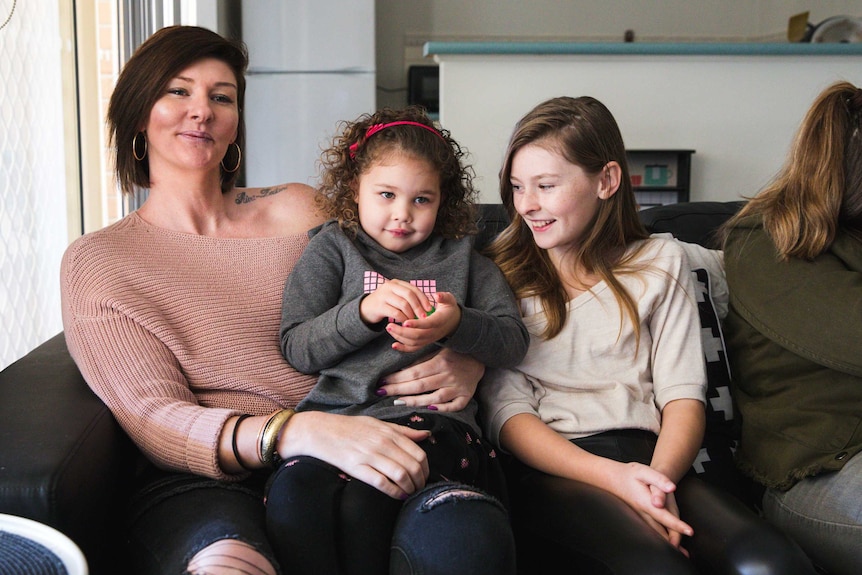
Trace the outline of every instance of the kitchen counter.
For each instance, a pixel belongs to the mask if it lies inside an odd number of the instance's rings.
[[[497,177],[505,147],[515,122],[537,103],[554,96],[594,96],[606,104],[617,119],[628,149],[694,149],[691,170],[691,200],[731,201],[754,194],[770,180],[783,163],[796,128],[818,92],[836,80],[847,80],[862,87],[862,43],[845,44],[777,43],[670,43],[428,42],[423,52],[440,64],[440,122],[470,152],[483,202],[499,201]]]
[[[560,55],[564,54],[601,55],[754,55],[762,56],[819,55],[862,56],[862,43],[745,43],[717,42],[707,43],[691,42],[663,43],[634,42],[628,43],[608,42],[429,42],[423,46],[423,51],[426,56],[435,55]]]

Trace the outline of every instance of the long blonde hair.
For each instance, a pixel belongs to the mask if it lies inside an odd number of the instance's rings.
[[[844,81],[832,84],[818,96],[807,113],[795,137],[791,151],[785,164],[772,182],[746,204],[722,229],[723,237],[744,217],[754,214],[761,215],[764,228],[776,247],[780,259],[787,260],[791,258],[812,259],[824,252],[832,244],[839,228],[843,227],[858,235],[862,235],[862,90]]]
[[[505,154],[500,176],[501,198],[510,218],[510,224],[489,247],[489,253],[501,269],[517,298],[539,296],[548,321],[543,337],[549,340],[560,333],[566,321],[568,296],[564,284],[546,252],[535,244],[528,226],[515,209],[510,179],[513,156],[524,146],[537,143],[553,145],[568,161],[581,167],[590,175],[599,174],[611,162],[617,162],[621,168],[620,188],[610,198],[603,200],[573,258],[569,258],[575,266],[579,263],[587,273],[594,274],[607,283],[620,306],[631,320],[639,337],[639,324],[636,302],[614,275],[626,271],[627,264],[637,257],[639,250],[626,250],[631,243],[649,237],[638,216],[638,210],[631,185],[623,140],[616,122],[609,110],[599,101],[590,97],[558,97],[543,102],[529,112],[517,123]]]

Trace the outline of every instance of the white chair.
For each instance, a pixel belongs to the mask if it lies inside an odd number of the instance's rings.
[[[8,514],[0,514],[0,572],[6,575],[53,573],[62,573],[62,571],[53,569],[37,571],[40,565],[57,564],[50,555],[54,555],[63,565],[66,575],[89,575],[88,566],[85,558],[79,547],[68,537],[54,528],[32,520]],[[28,541],[41,545],[49,554],[40,553],[40,548],[29,549]]]

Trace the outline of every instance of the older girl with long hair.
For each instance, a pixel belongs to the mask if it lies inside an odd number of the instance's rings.
[[[525,323],[533,338],[526,359],[514,370],[491,369],[480,387],[489,436],[517,460],[510,476],[516,528],[540,544],[538,555],[589,565],[592,572],[690,574],[708,566],[711,573],[743,573],[754,563],[765,573],[811,573],[809,564],[798,548],[739,503],[688,474],[704,434],[705,370],[691,269],[684,250],[674,239],[649,238],[639,219],[620,131],[610,111],[597,99],[559,97],[541,103],[519,121],[509,142],[500,176],[501,196],[512,222],[492,246],[492,253],[518,297]]]

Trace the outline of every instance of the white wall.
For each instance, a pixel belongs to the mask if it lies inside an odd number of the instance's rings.
[[[862,16],[860,0],[826,0],[815,3],[802,0],[606,0],[602,2],[578,0],[377,0],[377,105],[402,106],[406,103],[406,73],[409,64],[434,64],[433,59],[423,58],[421,47],[428,41],[495,41],[499,40],[594,41],[621,41],[627,28],[635,31],[636,41],[693,42],[786,41],[788,20],[793,15],[809,10],[809,23],[816,24],[835,15]],[[779,88],[752,77],[750,86],[761,93],[752,96],[785,116],[781,125],[759,116],[756,111],[733,106],[739,95],[733,80],[715,85],[715,90],[694,95],[695,84],[664,98],[655,95],[656,88],[645,98],[622,78],[610,76],[598,85],[566,85],[572,95],[590,93],[606,101],[621,124],[628,147],[691,147],[699,150],[693,157],[694,199],[734,197],[754,193],[779,167],[796,123],[825,79],[821,75],[810,76],[800,70],[799,79],[807,84],[788,100],[783,97],[787,84]],[[472,88],[491,114],[483,114],[476,133],[462,133],[462,126],[445,126],[472,151],[476,138],[495,142],[495,156],[505,144],[515,120],[540,100],[536,93],[495,84],[496,93],[486,88],[481,74],[473,76]],[[695,134],[695,125],[685,120],[713,107],[714,121],[709,134]],[[556,79],[532,75],[513,79],[511,84],[543,83],[555,86]],[[727,158],[738,145],[753,147],[758,153],[749,158]],[[631,120],[653,117],[654,131],[635,127]],[[481,188],[487,190],[490,170],[483,169]],[[732,113],[740,122],[731,125],[721,119]],[[728,179],[728,175],[746,174],[745,182]],[[502,111],[499,106],[508,102],[513,106]],[[476,151],[484,154],[484,142]],[[491,77],[499,72],[485,71]]]
[[[614,113],[628,149],[695,149],[692,159],[691,200],[734,200],[755,194],[781,167],[796,128],[816,95],[833,81],[846,80],[862,86],[862,56],[857,56],[615,55],[485,56],[441,55],[441,122],[469,152],[477,177],[476,183],[483,202],[499,202],[498,173],[507,142],[515,122],[537,103],[552,97],[590,95],[602,101]]]
[[[520,39],[526,40],[583,41],[622,41],[625,30],[633,29],[639,41],[738,41],[785,40],[789,16],[809,10],[809,21],[816,24],[834,15],[862,16],[862,6],[858,0],[821,0],[816,3],[804,0],[605,0],[598,2],[591,0],[376,0],[376,28],[379,105],[401,106],[406,103],[407,66],[412,63],[434,63],[422,60],[421,47],[427,41]]]

